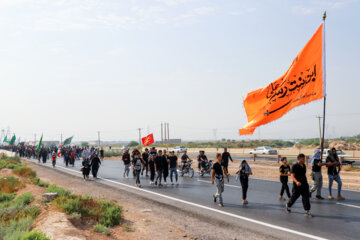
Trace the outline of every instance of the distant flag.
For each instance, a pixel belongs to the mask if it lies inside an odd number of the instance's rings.
[[[11,145],[13,145],[14,144],[16,139],[16,135],[14,134],[9,143]]]
[[[142,139],[143,146],[147,146],[152,144],[153,142],[154,144],[154,138],[152,133],[147,136],[143,138]]]
[[[57,155],[59,157],[61,157],[61,151],[59,151]]]
[[[37,152],[39,152],[42,144],[43,134],[42,134],[39,142],[37,148]]]
[[[286,73],[266,87],[248,93],[244,101],[244,105],[248,119],[248,123],[239,131],[240,135],[252,134],[257,127],[278,119],[294,108],[312,101],[319,100],[325,96],[325,82],[323,74],[323,24],[322,24],[305,46],[293,61]]]
[[[64,140],[63,146],[64,145],[65,146],[71,144],[73,137],[74,136],[70,137]]]
[[[7,137],[6,135],[3,141],[3,142],[8,143]]]

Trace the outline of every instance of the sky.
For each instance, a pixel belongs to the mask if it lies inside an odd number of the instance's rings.
[[[248,92],[264,87],[282,75],[302,48],[321,24],[323,11],[327,11],[326,29],[327,81],[327,114],[326,137],[352,136],[360,133],[359,63],[360,47],[360,21],[358,15],[360,8],[359,0],[279,0],[275,1],[219,0],[7,0],[0,0],[0,53],[1,109],[0,128],[13,132],[23,140],[33,140],[35,135],[44,135],[44,140],[59,140],[62,133],[64,138],[74,135],[74,141],[96,139],[99,130],[102,140],[138,140],[138,127],[143,135],[154,133],[155,139],[160,140],[160,122],[168,122],[170,127],[170,138],[180,138],[184,140],[249,139],[293,139],[319,137],[319,130],[317,116],[322,115],[322,100],[298,107],[279,120],[258,128],[252,136],[239,136],[238,131],[247,121],[243,101]]]

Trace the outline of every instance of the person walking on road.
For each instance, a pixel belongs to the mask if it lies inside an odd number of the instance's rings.
[[[329,197],[327,198],[332,199],[331,200],[335,198],[332,195],[332,187],[333,181],[336,181],[338,185],[338,199],[341,200],[345,200],[345,198],[341,195],[342,183],[341,179],[339,174],[341,170],[341,165],[335,148],[332,148],[329,152],[326,161],[326,166],[328,167],[329,189]]]
[[[170,167],[170,175],[171,185],[174,185],[173,180],[173,174],[175,175],[175,179],[177,186],[178,184],[178,174],[177,170],[178,166],[178,159],[176,155],[175,156],[174,151],[171,151],[170,154],[169,158],[168,156]]]
[[[130,165],[130,155],[128,150],[126,150],[123,155],[122,158],[122,160],[124,164],[124,172],[123,176],[124,178],[128,178],[129,177]]]
[[[164,181],[164,185],[167,185],[167,178],[169,174],[169,162],[167,152],[166,150],[163,150],[163,155],[164,157],[162,165],[163,167],[163,173]]]
[[[284,191],[285,191],[289,199],[291,197],[288,185],[288,176],[290,176],[290,167],[287,162],[287,158],[286,157],[282,157],[282,164],[279,169],[280,175],[280,181],[282,185],[280,193],[279,199],[284,201],[287,200],[283,197]]]
[[[311,159],[312,170],[311,177],[313,179],[314,183],[313,187],[310,190],[310,199],[312,194],[312,193],[316,191],[316,195],[315,199],[317,200],[321,200],[325,199],[321,196],[321,191],[323,183],[323,179],[321,169],[322,165],[323,166],[327,164],[322,163],[321,156],[321,151],[320,149],[316,149]]]
[[[136,157],[135,155],[134,163],[133,167],[135,172],[136,178],[136,186],[141,187],[140,181],[140,177],[142,166],[144,162],[142,158],[141,157],[141,153],[139,152],[138,151]]]
[[[84,181],[88,180],[89,178],[90,169],[91,165],[88,159],[84,159],[82,163],[82,167],[83,166],[81,169],[82,173],[83,173]]]
[[[155,170],[157,174],[155,182],[155,185],[160,184],[157,186],[161,187],[162,186],[161,181],[163,173],[163,164],[166,160],[164,156],[162,154],[162,150],[160,150],[159,149],[158,154],[155,158],[154,164],[155,166]]]
[[[56,159],[57,157],[55,152],[53,152],[52,155],[52,166],[55,167],[56,163]]]
[[[101,146],[100,152],[99,150],[101,162],[102,161],[104,160],[104,151],[102,147]]]
[[[150,177],[150,185],[154,184],[155,176],[155,161],[154,163],[156,155],[157,154],[150,154],[149,157],[149,161],[148,165],[149,163]]]
[[[149,168],[148,164],[149,160],[149,152],[148,148],[145,148],[145,152],[143,154],[142,152],[143,165],[141,173],[142,176],[145,169],[146,177],[148,177],[148,172]]]
[[[305,212],[305,216],[312,217],[310,210],[311,206],[310,205],[310,200],[309,185],[307,181],[306,173],[305,156],[304,154],[299,154],[297,157],[297,163],[293,165],[291,172],[291,176],[293,181],[292,195],[287,204],[286,205],[286,210],[289,214],[291,211],[290,209],[299,197],[301,194],[302,198],[302,201]]]
[[[248,204],[247,197],[248,183],[249,179],[249,175],[252,175],[252,171],[246,160],[243,160],[240,165],[238,170],[237,170],[235,174],[239,174],[239,177],[242,188],[243,204]]]
[[[228,167],[229,159],[230,159],[232,163],[233,161],[233,160],[230,154],[227,150],[227,148],[224,148],[224,152],[222,154],[222,160],[221,164],[223,165],[227,172],[228,172]]]
[[[92,174],[95,179],[97,178],[97,174],[100,166],[101,165],[101,161],[99,157],[94,153],[91,161],[91,168]]]
[[[229,177],[228,173],[225,168],[221,165],[222,159],[222,157],[220,153],[219,153],[216,155],[217,161],[213,166],[211,177],[211,182],[213,185],[215,181],[217,189],[217,190],[216,194],[213,194],[213,200],[216,204],[217,198],[219,198],[219,206],[222,207],[224,206],[223,203],[222,193],[224,192],[224,174],[227,178],[228,183],[229,181]]]

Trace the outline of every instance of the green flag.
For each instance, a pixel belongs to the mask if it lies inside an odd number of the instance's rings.
[[[11,139],[9,143],[11,145],[13,145],[15,142],[16,138],[15,134]]]
[[[4,142],[9,142],[7,141],[7,137],[6,135],[3,141]]]
[[[73,136],[66,139],[65,140],[63,144],[65,146],[71,144],[71,142],[73,137]]]
[[[42,135],[39,142],[37,147],[37,151],[39,151],[41,147],[42,144],[43,134]]]

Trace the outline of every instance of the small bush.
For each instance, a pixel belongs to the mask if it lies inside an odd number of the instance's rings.
[[[353,165],[347,165],[342,168],[344,171],[355,171],[359,168],[357,166]]]
[[[38,178],[33,178],[32,183],[33,181],[33,185],[34,184],[41,187],[48,188],[50,184],[46,182],[42,181]]]
[[[0,224],[0,239],[7,240],[14,240],[21,239],[21,236],[28,231],[29,231],[34,221],[32,218],[28,217],[26,218],[20,219],[17,221],[14,220],[9,222],[9,224]]]
[[[108,227],[111,227],[119,224],[121,220],[122,208],[121,206],[118,206],[112,202],[107,201],[104,201],[100,202],[100,207],[102,210],[102,214],[98,222]]]
[[[76,212],[72,213],[71,216],[72,218],[77,220],[81,218],[81,214]]]
[[[5,194],[7,193],[1,193],[0,191],[0,202],[10,201],[14,199],[15,197],[15,193]]]
[[[20,179],[10,176],[8,177],[4,177],[0,178],[0,191],[4,193],[13,193],[15,192],[23,186],[23,184],[18,180]]]
[[[24,234],[23,235],[20,240],[50,240],[50,238],[43,233],[35,230],[31,232],[27,232]]]
[[[128,225],[127,224],[124,228],[125,231],[128,232],[134,232],[135,230],[135,228],[131,227]]]
[[[102,233],[108,236],[110,235],[110,231],[109,228],[108,228],[105,226],[101,224],[96,224],[93,229],[94,229],[95,233],[96,232]]]
[[[23,166],[21,167],[20,167],[13,169],[13,173],[20,176],[24,177],[28,177],[32,178],[36,177],[36,172],[34,171],[30,168]]]
[[[27,205],[34,200],[34,196],[30,193],[25,193],[21,195],[14,200],[11,204],[11,206],[23,206]]]
[[[49,185],[47,188],[46,192],[49,193],[49,192],[56,193],[54,192],[58,193],[59,197],[62,197],[70,195],[70,191],[66,190],[63,188],[56,185]]]

